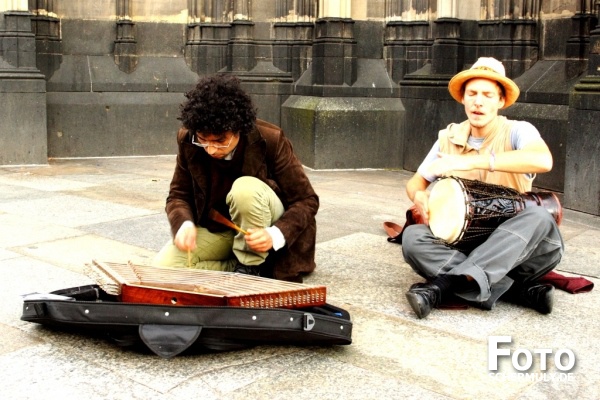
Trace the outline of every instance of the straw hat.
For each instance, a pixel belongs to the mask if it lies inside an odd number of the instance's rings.
[[[496,81],[503,86],[505,103],[502,108],[506,108],[513,104],[519,96],[520,90],[514,81],[506,77],[505,69],[501,62],[491,57],[480,57],[474,65],[468,70],[463,71],[455,75],[450,81],[448,87],[450,94],[456,101],[461,102],[464,94],[463,89],[466,82],[471,79],[478,78],[490,79]]]

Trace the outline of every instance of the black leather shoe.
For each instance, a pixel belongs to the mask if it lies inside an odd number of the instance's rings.
[[[256,276],[260,276],[260,270],[259,266],[255,266],[245,265],[238,262],[235,266],[234,268],[234,272],[237,273]]]
[[[547,314],[551,313],[553,306],[554,285],[546,284],[535,283],[535,284],[526,285],[520,289],[518,296],[518,303],[522,305],[533,309],[543,314]]]
[[[406,297],[413,310],[420,319],[427,317],[433,308],[437,307],[440,303],[441,299],[441,289],[436,285],[429,283],[418,283],[412,285],[408,292],[406,293]]]

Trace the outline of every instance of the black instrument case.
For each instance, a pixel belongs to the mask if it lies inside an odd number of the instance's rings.
[[[347,311],[329,304],[321,306],[299,309],[196,306],[179,306],[120,302],[116,296],[109,295],[96,284],[59,290],[46,294],[32,294],[24,296],[22,320],[65,329],[105,335],[121,346],[144,345],[156,354],[164,358],[171,358],[189,349],[204,351],[224,351],[241,349],[258,345],[351,345],[352,324]]]

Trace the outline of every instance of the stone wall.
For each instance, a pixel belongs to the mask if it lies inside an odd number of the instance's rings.
[[[200,76],[218,72],[237,74],[257,105],[259,117],[283,126],[304,163],[311,168],[400,168],[414,172],[442,127],[465,118],[462,106],[451,99],[446,88],[451,75],[467,67],[480,56],[493,56],[502,60],[509,74],[523,89],[518,102],[504,113],[511,118],[528,120],[537,126],[554,155],[554,170],[537,178],[537,186],[564,193],[565,206],[598,215],[600,209],[597,156],[599,113],[598,17],[591,0],[524,2],[517,8],[512,1],[460,1],[342,0],[330,3],[311,0],[230,1],[205,0],[76,2],[63,0],[0,1],[0,134],[5,145],[0,152],[0,165],[44,163],[47,157],[75,157],[174,154],[179,105]]]

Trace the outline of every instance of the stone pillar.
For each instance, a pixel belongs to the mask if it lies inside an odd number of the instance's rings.
[[[233,20],[231,26],[231,35],[228,48],[228,70],[237,74],[242,74],[251,70],[256,66],[257,57],[256,56],[256,44],[254,40],[254,31],[253,33],[254,24],[251,19],[250,12],[250,7],[249,0],[233,0]]]
[[[54,72],[59,68],[62,61],[62,42],[60,36],[60,20],[54,11],[54,0],[30,0],[30,5],[35,2],[35,6],[29,11],[33,13],[31,21],[32,29],[36,39],[36,50],[37,56],[36,64],[39,69],[45,76],[47,80],[51,78]]]
[[[356,43],[354,39],[353,29],[354,21],[349,18],[326,17],[318,19],[316,23],[316,35],[313,46],[313,61],[312,65],[313,73],[313,83],[319,85],[347,85],[351,86],[356,80],[357,69],[355,51]]]
[[[400,132],[404,112],[397,87],[390,78],[385,67],[382,44],[372,41],[381,56],[377,58],[360,58],[355,54],[358,50],[354,35],[355,22],[351,17],[350,0],[328,1],[320,0],[319,17],[316,22],[312,54],[312,66],[305,71],[294,86],[294,94],[285,101],[282,108],[282,126],[293,143],[300,160],[309,167],[320,169],[369,168],[398,168],[402,163],[402,138]]]
[[[46,85],[43,74],[36,68],[36,43],[31,24],[32,14],[28,12],[28,4],[27,0],[16,1],[0,0],[0,141],[2,145],[0,152],[0,165],[47,164],[47,156]]]
[[[272,49],[273,53],[273,65],[282,71],[291,73],[292,78],[295,82],[309,68],[312,57],[312,51],[314,28],[316,17],[317,7],[316,0],[301,0],[297,1],[287,0],[277,0],[276,5],[276,21],[273,27],[274,37]]]
[[[416,1],[390,0],[386,9],[386,32],[384,46],[384,56],[387,62],[388,71],[394,81],[399,84],[404,110],[404,116],[398,128],[402,141],[401,147],[402,153],[402,168],[416,170],[414,165],[418,165],[424,156],[420,148],[429,148],[435,139],[432,135],[439,129],[439,110],[445,109],[444,105],[438,106],[437,100],[450,98],[445,91],[450,74],[451,62],[454,56],[449,46],[458,36],[454,30],[461,26],[454,19],[456,12],[455,0],[424,0]],[[436,10],[439,20],[433,20]]]
[[[453,74],[461,69],[460,52],[460,20],[455,18],[440,18],[434,21],[435,25],[434,32],[434,40],[432,48],[432,74]]]
[[[190,0],[188,9],[189,21],[187,28],[187,39],[185,49],[185,58],[192,71],[202,76],[215,73],[227,67],[228,44],[230,39],[233,10],[230,2],[225,2],[214,0]]]
[[[276,22],[273,27],[275,37],[273,43],[273,65],[282,71],[291,73],[292,78],[295,82],[309,68],[312,58],[312,50],[314,26],[314,22]]]
[[[502,61],[505,67],[507,75],[513,77],[518,76],[530,68],[538,60],[537,21],[539,17],[539,9],[528,2],[523,2],[520,7],[518,3],[507,0],[500,0],[491,2],[487,0],[481,0],[482,19],[479,23],[480,34],[482,39],[477,46],[489,46],[488,54],[478,54],[478,56],[492,56]]]
[[[462,68],[459,55],[460,45],[460,21],[457,17],[457,7],[456,0],[438,0],[438,17],[434,22],[434,39],[432,51],[432,74],[454,74]]]
[[[589,55],[587,75],[576,84],[570,98],[569,125],[566,160],[564,206],[570,208],[600,216],[600,165],[597,160],[600,153],[600,111],[600,24],[596,26],[590,33]],[[596,25],[600,19],[600,0],[595,0],[595,16],[594,21]]]
[[[116,25],[117,35],[114,48],[114,59],[120,70],[127,73],[131,73],[136,69],[138,61],[137,50],[137,42],[135,38],[135,25],[132,19],[131,7],[130,0],[117,0],[116,4],[117,8],[117,21]]]
[[[386,24],[384,46],[384,56],[388,69],[395,83],[401,81],[405,75],[417,71],[426,65],[432,58],[432,45],[433,41],[431,34],[430,13],[436,6],[428,4],[434,0],[421,0],[414,3],[400,0],[390,0],[387,5],[385,13]]]
[[[571,79],[576,77],[585,71],[587,66],[587,61],[590,50],[590,32],[593,28],[592,24],[594,19],[592,11],[585,8],[580,2],[577,6],[577,12],[571,19],[571,35],[567,42],[565,70],[567,79]]]
[[[227,71],[239,76],[244,88],[253,98],[257,105],[259,118],[264,119],[277,125],[281,124],[281,107],[286,98],[290,95],[293,81],[289,68],[294,61],[284,57],[289,55],[284,47],[278,46],[277,35],[282,31],[274,26],[283,15],[283,8],[290,9],[279,2],[275,8],[265,6],[265,1],[233,0],[234,7],[231,36],[228,46],[228,64]],[[292,3],[302,3],[297,0]]]
[[[356,44],[353,29],[354,22],[351,18],[350,0],[337,0],[331,1],[319,0],[319,18],[316,22],[313,50],[312,75],[313,84],[320,85],[352,85],[356,79],[356,63],[355,50]]]
[[[228,71],[239,74],[252,70],[256,65],[257,58],[256,55],[256,45],[253,39],[253,30],[254,24],[250,21],[246,19],[239,19],[233,21],[231,25],[231,36],[228,47]]]

